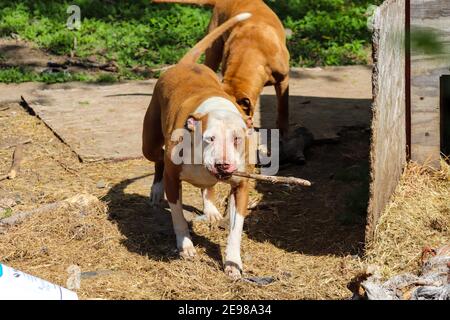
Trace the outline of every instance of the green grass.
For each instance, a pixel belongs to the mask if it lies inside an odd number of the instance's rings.
[[[8,83],[37,82],[43,82],[48,84],[61,83],[73,81],[77,81],[99,83],[114,83],[120,80],[120,78],[114,74],[107,74],[103,73],[95,76],[84,73],[71,73],[65,72],[43,73],[34,72],[22,67],[10,67],[6,68],[0,69],[0,83]],[[140,79],[137,76],[132,78]]]
[[[71,81],[94,81],[95,79],[88,75],[83,73],[77,73],[73,74],[61,72],[51,73],[37,73],[26,69],[21,67],[10,67],[6,68],[0,69],[0,82],[5,83],[12,83],[31,82],[29,81],[38,82],[42,82],[50,84],[55,83],[61,83]]]
[[[185,5],[173,5],[151,4],[149,0],[124,0],[120,1],[92,0],[55,1],[49,0],[20,0],[14,1],[0,0],[0,36],[10,36],[13,32],[23,38],[34,42],[40,47],[58,55],[68,55],[73,50],[78,57],[96,56],[99,61],[115,60],[120,68],[118,79],[134,79],[143,77],[130,71],[133,67],[142,66],[153,67],[176,63],[185,52],[204,36],[211,13],[209,9]],[[366,63],[370,34],[367,29],[365,12],[370,4],[382,2],[379,0],[289,0],[281,1],[267,0],[266,2],[277,12],[286,27],[292,30],[293,34],[288,41],[292,66],[342,65]],[[65,26],[69,16],[66,12],[68,5],[80,5],[82,18],[81,29],[72,31]],[[64,80],[68,77],[60,75],[48,81]],[[74,49],[74,37],[78,46]]]
[[[6,209],[2,212],[0,212],[0,219],[8,218],[8,217],[12,216],[13,211],[12,210],[11,208],[8,208]]]
[[[119,80],[118,77],[113,74],[103,74],[99,75],[95,81],[95,82],[100,83],[114,83],[118,81]]]

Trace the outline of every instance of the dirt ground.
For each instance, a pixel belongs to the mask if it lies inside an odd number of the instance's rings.
[[[361,187],[361,181],[348,181],[347,177],[336,179],[336,174],[342,175],[342,169],[367,166],[369,133],[359,128],[343,132],[342,143],[319,145],[310,149],[307,155],[309,162],[304,166],[288,166],[279,173],[312,179],[316,183],[310,190],[257,184],[250,192],[252,201],[260,201],[266,205],[255,209],[246,222],[242,249],[246,276],[273,276],[277,281],[266,287],[260,287],[244,282],[231,283],[222,272],[222,258],[227,232],[217,227],[211,228],[203,222],[193,222],[193,237],[199,253],[194,261],[177,260],[169,213],[165,210],[152,210],[147,204],[153,166],[145,160],[134,160],[119,162],[80,163],[77,156],[65,145],[39,120],[25,111],[17,104],[7,104],[2,107],[0,125],[2,137],[8,137],[11,141],[29,138],[33,141],[25,146],[25,161],[18,177],[14,180],[5,180],[0,183],[0,198],[12,198],[17,204],[12,208],[14,212],[24,211],[80,193],[90,193],[102,199],[108,205],[96,226],[114,231],[115,236],[103,244],[114,248],[122,259],[96,263],[102,254],[100,249],[91,248],[87,258],[76,258],[79,252],[63,253],[48,251],[48,256],[37,258],[35,252],[22,248],[18,238],[27,236],[8,232],[0,250],[1,260],[5,263],[63,285],[67,277],[66,268],[76,262],[83,271],[114,270],[111,274],[83,280],[79,294],[81,298],[239,298],[305,299],[344,298],[350,295],[346,285],[359,266],[364,232],[364,217],[349,215],[345,199],[350,192]],[[186,204],[201,210],[200,192],[186,184],[183,191]],[[0,150],[0,172],[6,172],[10,165],[13,148]],[[38,241],[43,248],[53,243],[52,235],[42,232]],[[114,287],[114,277],[126,277],[126,287]],[[224,186],[220,192],[222,200],[228,192]],[[132,290],[137,283],[141,283],[139,293]]]
[[[63,65],[71,56],[61,56],[55,55],[40,49],[37,45],[31,42],[19,39],[0,38],[0,67],[15,67],[19,66],[23,67],[27,70],[37,72],[49,71],[57,65]],[[83,72],[90,75],[108,74],[108,72],[96,69],[90,69],[82,66],[70,65],[65,68],[66,71],[71,72]],[[95,63],[100,63],[94,57],[90,57],[84,60]],[[48,64],[49,62],[53,64],[51,68]],[[55,69],[60,69],[59,71],[63,70],[59,67]]]

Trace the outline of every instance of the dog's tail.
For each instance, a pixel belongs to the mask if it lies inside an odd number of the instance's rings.
[[[178,63],[196,63],[197,61],[205,50],[212,45],[213,42],[218,38],[226,31],[238,23],[247,19],[251,17],[251,13],[241,13],[231,18],[221,25],[213,30],[193,47]]]
[[[216,2],[216,0],[153,0],[150,2],[157,3],[172,3],[187,4],[204,5],[211,6],[215,6]]]

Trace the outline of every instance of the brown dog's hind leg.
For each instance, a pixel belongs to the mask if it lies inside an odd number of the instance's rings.
[[[163,148],[164,142],[164,138],[161,125],[161,109],[156,97],[153,97],[147,110],[144,119],[142,137],[142,148],[143,154],[148,161],[156,162],[164,160],[164,153]]]
[[[144,119],[144,122],[142,138],[142,150],[145,157],[149,160],[155,162],[155,173],[150,195],[150,205],[155,206],[159,206],[164,197],[163,175],[164,169],[164,152],[163,148],[164,140],[161,126],[160,111],[159,105],[154,97],[151,102]]]
[[[216,73],[219,68],[220,64],[222,60],[224,42],[222,38],[220,38],[213,42],[213,43],[205,52],[205,60],[204,64],[210,68]],[[213,30],[218,27],[218,18],[217,13],[214,12],[208,27],[208,34]]]
[[[151,206],[160,206],[162,202],[164,199],[164,183],[163,179],[164,165],[164,161],[157,161],[155,164],[155,171],[153,183],[151,189],[149,201]]]
[[[219,68],[222,59],[223,45],[223,39],[219,39],[214,42],[212,46],[205,51],[205,60],[204,64],[210,68],[215,72],[217,72]]]
[[[289,132],[289,76],[287,76],[279,83],[275,84],[275,88],[277,97],[277,106],[278,104],[277,111],[277,128],[280,129],[280,134],[283,139],[287,139]]]

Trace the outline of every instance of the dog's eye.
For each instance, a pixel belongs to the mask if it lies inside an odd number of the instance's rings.
[[[208,136],[204,138],[205,141],[209,143],[210,143],[214,142],[215,138],[214,136]]]

